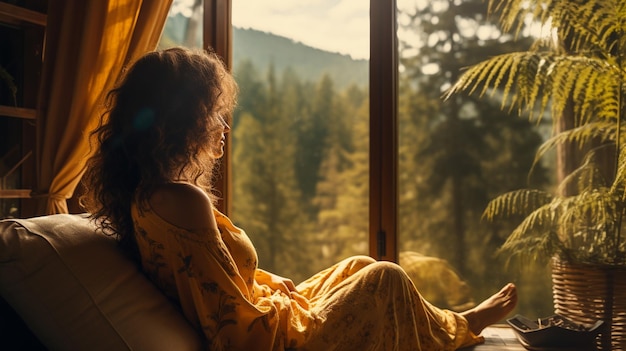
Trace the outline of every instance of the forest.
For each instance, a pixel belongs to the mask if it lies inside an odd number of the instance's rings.
[[[441,96],[466,67],[500,53],[528,49],[530,32],[522,32],[518,37],[498,31],[497,16],[488,16],[487,4],[481,0],[457,2],[439,0],[402,10],[398,17],[399,73],[398,105],[399,215],[399,251],[413,251],[447,260],[472,289],[475,301],[479,301],[508,281],[517,282],[521,296],[519,309],[530,315],[546,315],[552,312],[549,275],[546,267],[529,262],[517,262],[497,253],[516,221],[489,223],[482,220],[482,213],[489,199],[509,190],[531,186],[547,188],[553,186],[553,162],[547,158],[533,167],[535,151],[549,130],[549,125],[531,123],[515,111],[504,111],[498,102],[469,95],[457,95],[445,101]],[[293,51],[312,50],[321,54],[313,59],[280,60],[262,54],[264,41],[277,40],[276,36],[248,29],[235,29],[233,42],[234,62],[233,73],[240,87],[239,103],[232,120],[232,218],[236,225],[245,229],[257,249],[260,267],[293,279],[296,283],[350,255],[368,254],[369,132],[367,62],[357,61],[338,70],[329,69],[348,57],[325,53],[279,37],[281,44],[270,51],[284,57],[311,57]],[[164,40],[180,31],[166,26]],[[349,75],[339,74],[347,67],[356,67]],[[306,74],[313,69],[310,62],[315,63],[318,74]]]

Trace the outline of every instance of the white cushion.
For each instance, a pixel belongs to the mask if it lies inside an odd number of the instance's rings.
[[[44,345],[51,350],[161,350],[194,351],[202,348],[202,339],[169,300],[121,253],[113,239],[99,232],[86,216],[61,214],[17,220],[13,219],[0,221],[0,294],[16,311]]]

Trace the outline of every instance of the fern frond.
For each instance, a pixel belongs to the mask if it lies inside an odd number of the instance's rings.
[[[600,65],[581,63],[579,69],[575,71],[578,77],[578,81],[572,92],[573,110],[574,114],[579,117],[576,124],[581,125],[586,123],[593,118],[604,120],[609,120],[615,123],[619,117],[619,101],[621,88],[619,82],[616,78],[619,74],[617,66],[609,65]]]
[[[469,95],[479,90],[479,96],[482,96],[491,90],[503,89],[504,96],[502,98],[504,106],[511,96],[517,94],[522,96],[519,100],[510,100],[518,105],[530,109],[529,105],[533,106],[542,84],[542,55],[539,53],[527,52],[515,52],[496,56],[473,66],[467,69],[455,83],[444,95],[445,99],[458,92],[469,90]],[[524,82],[531,82],[532,86],[529,89],[525,88],[528,84],[517,84],[519,79]],[[512,87],[523,90],[512,91]]]
[[[541,99],[539,103],[539,117],[537,118],[538,122],[544,114],[550,98],[549,94],[543,93],[550,90],[545,85],[546,81],[546,77],[549,77],[546,72],[549,71],[551,64],[551,57],[543,55],[540,60],[535,73],[534,80],[531,84],[528,94],[522,97],[527,98],[526,103],[530,112],[529,119],[533,120],[533,113],[537,97],[541,95]]]
[[[577,117],[576,124],[581,125],[586,123],[597,115],[597,100],[606,99],[609,106],[616,104],[620,95],[615,76],[618,72],[617,68],[607,65],[605,61],[595,58],[570,55],[562,56],[556,57],[546,79],[546,85],[551,88],[545,92],[551,100],[552,105],[551,114],[558,118],[563,112],[568,104],[573,104],[574,111],[581,112]],[[574,95],[577,99],[571,99]]]
[[[566,106],[569,102],[570,93],[578,80],[576,75],[571,73],[572,71],[572,62],[563,57],[555,57],[550,69],[550,71],[546,77],[548,87],[545,92],[544,97],[547,100],[551,100],[552,104],[552,115],[558,114],[565,110]]]
[[[553,24],[558,31],[561,38],[568,38],[570,43],[570,49],[575,51],[586,50],[590,50],[596,52],[612,52],[616,47],[616,33],[620,33],[620,26],[622,17],[618,17],[619,13],[616,9],[618,1],[604,1],[592,0],[580,3],[572,2],[561,2],[554,14],[554,18],[559,19]]]
[[[541,25],[548,22],[550,15],[546,10],[552,7],[553,0],[535,0],[535,6],[529,5],[527,1],[523,0],[490,0],[488,10],[489,8],[489,13],[500,13],[500,21],[502,28],[505,32],[513,31],[516,38],[519,34],[524,25],[524,20],[529,16],[537,19],[541,21]]]
[[[575,127],[571,129],[564,130],[549,138],[541,144],[536,153],[534,163],[539,162],[545,155],[549,151],[560,145],[574,144],[582,149],[583,146],[594,140],[605,142],[614,141],[616,125],[614,122],[605,121],[590,122],[586,125]]]
[[[505,57],[501,56],[502,59],[497,59],[493,60],[493,65],[488,65],[485,69],[481,74],[478,81],[483,81],[483,88],[480,94],[480,97],[484,95],[490,86],[498,87],[504,75],[508,73],[508,70],[511,66],[514,58]],[[505,95],[505,97],[503,97],[503,101],[507,100]],[[492,81],[494,82],[492,86]],[[471,90],[470,94],[473,92]],[[495,92],[495,89],[492,91]]]
[[[617,68],[597,58],[541,52],[517,52],[497,56],[470,67],[444,95],[446,99],[453,94],[466,90],[471,94],[478,90],[480,96],[501,89],[502,93],[502,108],[509,104],[509,111],[518,106],[518,112],[529,111],[529,120],[534,118],[535,110],[539,111],[538,122],[549,105],[551,114],[555,124],[569,105],[573,103],[573,110],[577,116],[576,125],[582,125],[594,118],[607,118],[616,120],[619,112],[619,95],[620,91],[619,80],[615,79],[616,75],[623,74]]]
[[[524,21],[529,17],[533,18],[543,26],[550,24],[550,28],[555,29],[559,38],[567,40],[569,49],[575,51],[585,48],[596,48],[592,51],[607,52],[614,52],[618,47],[617,38],[621,37],[615,33],[624,33],[624,24],[623,20],[626,16],[623,2],[618,0],[577,0],[573,1],[535,0],[531,3],[523,0],[490,0],[488,9],[490,14],[498,13],[502,29],[506,32],[512,32],[516,38],[524,26]]]
[[[572,91],[572,99],[575,101],[583,101],[584,96],[590,83],[596,75],[595,69],[590,65],[589,65],[582,68],[578,73],[578,84],[575,85]],[[573,111],[575,115],[587,113],[588,106],[582,106],[582,104],[574,104]]]
[[[514,214],[520,214],[524,215],[533,211],[537,208],[551,202],[554,197],[549,193],[541,190],[533,189],[521,189],[508,192],[500,195],[489,202],[483,213],[482,217],[491,221],[500,216],[510,216]]]
[[[537,235],[537,233],[555,231],[559,216],[555,216],[554,210],[559,208],[552,203],[558,199],[553,197],[553,201],[537,208],[525,217],[521,223],[514,229],[507,239],[507,242],[513,242],[521,240],[526,237]]]
[[[567,193],[566,191],[572,184],[575,185],[579,193],[594,191],[600,188],[607,187],[608,181],[602,177],[602,173],[600,172],[596,162],[595,161],[595,153],[590,150],[585,156],[581,165],[566,175],[559,185],[557,192],[561,194]],[[582,195],[570,195],[571,198],[575,198]]]
[[[621,193],[621,197],[622,201],[626,201],[626,148],[622,148],[619,152],[616,172],[615,173],[615,178],[612,185],[611,191],[614,193],[619,194]]]
[[[547,263],[549,257],[552,257],[552,255],[563,251],[563,246],[554,232],[549,230],[535,232],[535,235],[523,237],[515,240],[507,240],[499,249],[496,253],[499,256],[507,254],[506,265],[510,264],[511,260],[518,257],[523,262],[534,262]]]
[[[491,88],[490,83],[495,80],[497,80],[499,84],[502,81],[495,78],[498,76],[502,77],[508,70],[501,67],[510,67],[519,53],[510,53],[493,57],[492,59],[484,61],[468,68],[455,83],[444,95],[445,100],[452,95],[461,91],[469,90],[469,94],[473,94],[477,88],[483,86],[478,96],[482,96]]]
[[[616,205],[618,202],[616,201],[615,194],[611,193],[609,188],[599,187],[590,191],[582,192],[578,195],[566,198],[562,206],[564,210],[559,220],[559,227],[563,230],[571,231],[575,233],[580,232],[585,233],[592,232],[597,234],[600,232],[604,239],[611,239],[615,235],[615,231],[619,218],[620,212]],[[598,238],[586,238],[586,240],[594,240]],[[571,239],[577,236],[570,235]]]

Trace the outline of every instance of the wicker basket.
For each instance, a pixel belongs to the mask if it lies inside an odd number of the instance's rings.
[[[575,264],[571,264],[557,258],[552,260],[552,276],[555,313],[560,315],[580,324],[591,324],[598,320],[604,320],[605,328],[598,338],[598,350],[604,351],[615,350],[626,351],[626,267],[600,266]]]

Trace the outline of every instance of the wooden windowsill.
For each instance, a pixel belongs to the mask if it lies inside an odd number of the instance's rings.
[[[486,328],[481,334],[485,338],[485,342],[481,344],[459,350],[466,351],[527,351],[519,342],[512,329],[508,325],[502,324],[497,324]]]

